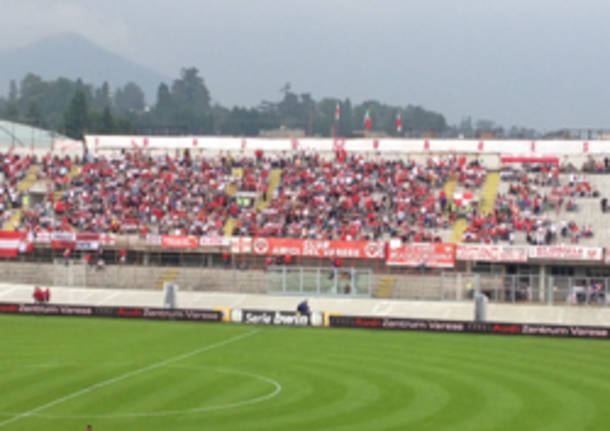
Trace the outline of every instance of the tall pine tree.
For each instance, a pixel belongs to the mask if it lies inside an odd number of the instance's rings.
[[[82,139],[85,132],[88,126],[88,108],[85,93],[80,89],[76,91],[76,92],[64,114],[64,124],[65,134],[70,137],[76,139]]]

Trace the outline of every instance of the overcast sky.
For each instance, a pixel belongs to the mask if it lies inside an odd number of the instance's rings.
[[[78,32],[105,48],[175,78],[181,66],[198,66],[215,100],[226,105],[255,105],[263,99],[278,100],[283,83],[290,82],[295,92],[310,92],[316,100],[325,96],[348,97],[357,102],[371,98],[398,105],[417,104],[441,112],[453,124],[468,115],[495,120],[505,126],[519,124],[546,130],[561,127],[610,127],[610,54],[610,0],[387,0],[112,0],[1,0],[0,50],[16,48],[45,36],[68,31]]]

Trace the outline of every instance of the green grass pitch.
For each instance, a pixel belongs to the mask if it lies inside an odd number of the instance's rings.
[[[241,325],[108,319],[17,316],[0,316],[0,430],[57,431],[82,430],[90,423],[95,431],[162,430],[432,430],[543,430],[610,430],[610,342],[603,340],[589,340],[320,328],[258,327]]]

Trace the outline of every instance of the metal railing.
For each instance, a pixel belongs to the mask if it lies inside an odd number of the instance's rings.
[[[323,295],[330,296],[336,295],[358,297],[370,297],[372,293],[372,271],[368,269],[344,268],[346,269],[330,268],[288,267],[284,266],[278,267],[270,266],[266,272],[266,286],[268,294]]]

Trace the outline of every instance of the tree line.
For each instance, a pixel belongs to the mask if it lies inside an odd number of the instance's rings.
[[[371,118],[371,131],[392,136],[454,136],[473,137],[484,132],[491,132],[499,136],[509,133],[515,137],[529,137],[536,131],[512,127],[508,132],[490,121],[479,120],[474,123],[469,118],[454,126],[448,125],[442,114],[411,105],[395,106],[372,100],[353,105],[350,100],[327,97],[316,102],[309,93],[295,93],[289,83],[282,88],[282,96],[279,101],[263,101],[256,107],[226,107],[212,102],[209,90],[195,67],[181,69],[179,77],[169,84],[159,83],[155,104],[147,105],[143,90],[133,81],[112,90],[107,82],[98,87],[76,80],[61,78],[46,81],[30,72],[20,82],[10,81],[8,97],[0,97],[0,117],[52,130],[78,140],[85,134],[189,134],[255,136],[262,132],[281,128],[302,130],[306,136],[326,136],[353,137],[363,133],[365,114]]]

